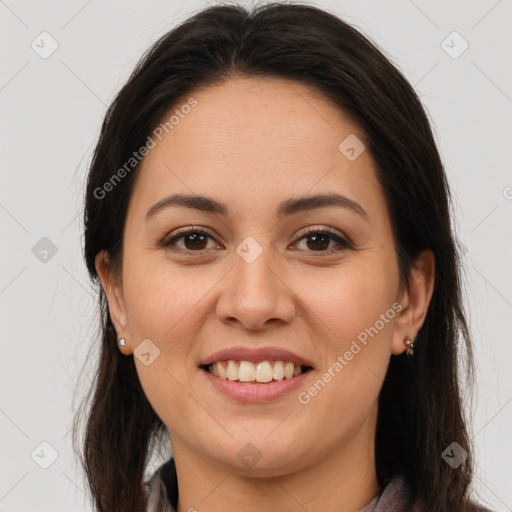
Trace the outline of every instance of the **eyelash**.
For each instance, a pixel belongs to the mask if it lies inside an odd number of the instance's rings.
[[[326,235],[332,238],[338,245],[337,247],[326,250],[314,251],[306,251],[309,252],[315,252],[331,254],[343,250],[352,248],[348,241],[336,233],[326,228],[321,229],[313,227],[307,227],[298,240],[299,241],[309,236],[318,235]],[[204,228],[182,228],[176,231],[173,236],[163,241],[160,245],[165,248],[172,251],[178,250],[190,253],[196,252],[201,253],[207,249],[201,249],[196,251],[187,249],[179,248],[177,249],[173,247],[178,240],[192,234],[199,234],[206,235],[213,239],[214,239],[213,234]]]

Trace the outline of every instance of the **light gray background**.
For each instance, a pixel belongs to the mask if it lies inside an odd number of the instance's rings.
[[[72,395],[76,391],[80,399],[89,377],[78,383],[78,374],[87,358],[91,372],[95,361],[89,351],[95,331],[95,294],[89,283],[81,253],[82,239],[81,214],[84,178],[105,110],[143,52],[158,37],[207,2],[197,1],[182,5],[176,1],[46,1],[0,0],[1,67],[0,71],[1,141],[0,222],[2,238],[0,269],[0,308],[2,333],[0,411],[0,512],[18,511],[92,510],[84,495],[85,486],[71,450]],[[316,1],[349,22],[378,43],[416,88],[430,115],[455,197],[457,236],[467,251],[464,258],[471,326],[475,337],[478,385],[473,413],[472,434],[476,444],[477,473],[473,493],[496,511],[512,511],[511,465],[512,389],[510,322],[512,318],[511,224],[512,202],[511,144],[512,106],[512,2],[508,0],[455,1],[393,0]],[[441,44],[455,30],[470,46],[457,59],[449,55]],[[42,237],[48,237],[58,250],[43,263],[31,250]],[[58,49],[45,60],[31,48],[32,41],[48,50],[51,42],[37,37],[45,30],[58,42]],[[463,41],[452,36],[445,42],[458,54]],[[52,449],[39,443],[48,442],[59,456],[46,470],[38,464],[51,463]]]

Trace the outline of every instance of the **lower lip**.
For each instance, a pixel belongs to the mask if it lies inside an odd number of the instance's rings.
[[[279,381],[273,381],[266,383],[249,382],[247,383],[222,379],[202,368],[201,371],[212,385],[221,393],[231,398],[241,402],[266,402],[275,400],[293,391],[303,384],[312,372],[311,370],[291,379],[283,379]]]

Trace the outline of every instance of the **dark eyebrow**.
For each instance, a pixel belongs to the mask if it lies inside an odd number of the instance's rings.
[[[291,198],[284,201],[280,204],[277,210],[277,214],[280,218],[287,216],[321,207],[332,206],[336,206],[348,209],[356,213],[364,219],[368,221],[369,218],[367,213],[360,204],[342,195],[335,193],[328,194],[319,194],[297,198]],[[150,208],[146,214],[146,220],[150,219],[158,212],[169,207],[182,207],[196,210],[202,212],[227,215],[228,211],[227,205],[214,199],[198,195],[174,194],[159,201]]]
[[[316,208],[330,206],[338,206],[352,211],[368,221],[369,217],[367,213],[359,203],[345,196],[335,193],[331,193],[329,194],[319,194],[297,198],[291,198],[281,203],[277,211],[278,216],[281,217],[295,214],[299,212],[306,211]]]

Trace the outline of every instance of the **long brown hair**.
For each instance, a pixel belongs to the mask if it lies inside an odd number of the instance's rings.
[[[476,511],[468,497],[472,474],[472,454],[460,392],[459,356],[463,356],[463,370],[471,391],[474,377],[472,346],[462,302],[461,269],[451,223],[451,197],[444,170],[425,110],[410,84],[399,71],[367,37],[334,15],[313,6],[281,2],[260,5],[252,10],[234,4],[205,8],[163,36],[147,51],[107,111],[89,171],[85,201],[85,259],[90,276],[98,287],[100,316],[99,363],[94,376],[94,384],[76,416],[73,443],[83,466],[97,511],[106,512],[143,510],[144,500],[142,484],[149,457],[166,433],[166,428],[148,402],[137,377],[133,358],[121,355],[116,346],[116,334],[96,272],[95,257],[102,249],[108,251],[114,269],[122,264],[122,235],[128,206],[138,169],[137,165],[106,194],[97,192],[146,140],[166,112],[194,90],[237,76],[286,78],[314,87],[352,117],[364,132],[366,148],[373,157],[390,212],[401,278],[408,284],[413,259],[424,249],[433,250],[436,266],[434,290],[425,321],[416,339],[411,362],[404,355],[392,356],[380,394],[375,453],[378,482],[383,487],[396,472],[406,473],[417,497],[429,511]],[[469,454],[465,461],[455,470],[440,455],[454,440]],[[79,424],[85,410],[87,418],[83,443],[79,448]]]

